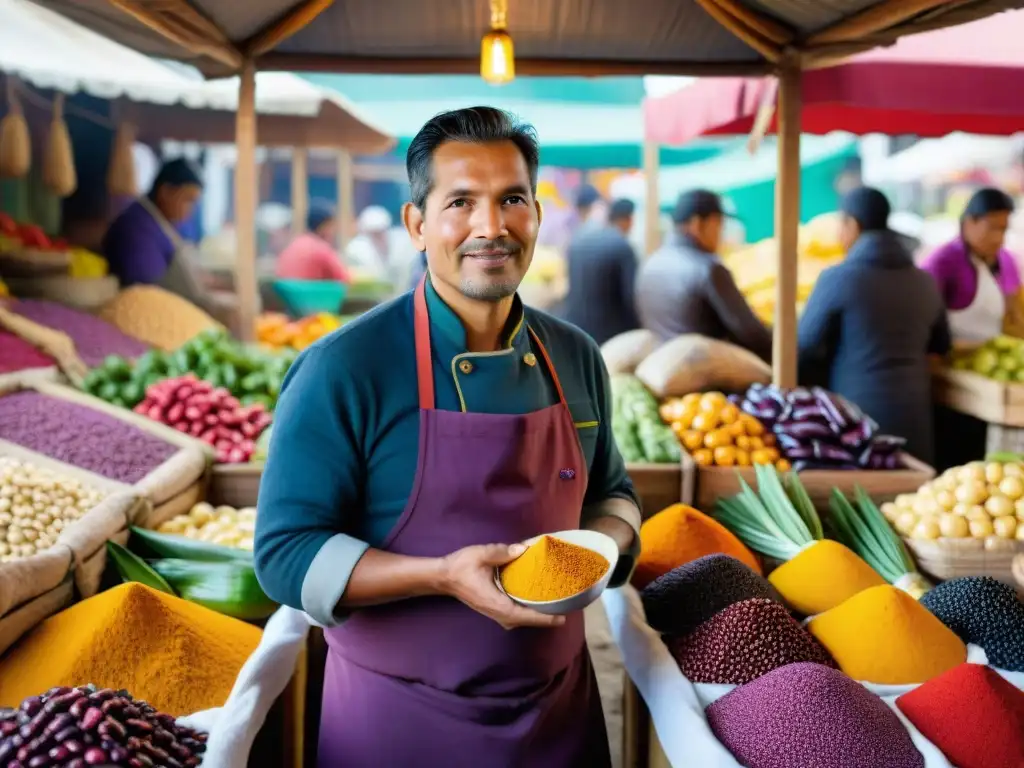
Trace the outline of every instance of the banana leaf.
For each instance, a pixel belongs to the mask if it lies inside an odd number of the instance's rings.
[[[268,598],[259,584],[252,564],[236,560],[227,560],[219,562],[186,560],[178,558],[169,558],[151,561],[151,566],[182,598],[228,616],[247,621],[265,619],[277,609],[278,605]]]
[[[137,582],[158,591],[172,595],[176,594],[174,590],[163,577],[143,560],[136,555],[115,542],[107,541],[107,551],[119,574],[124,582]]]
[[[207,562],[221,562],[236,561],[249,564],[252,568],[253,557],[251,552],[230,547],[198,541],[181,536],[160,533],[150,530],[132,527],[130,544],[134,550],[147,557],[164,558],[174,558],[192,561]]]

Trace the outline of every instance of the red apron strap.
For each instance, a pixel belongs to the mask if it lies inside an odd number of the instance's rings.
[[[532,328],[528,327],[530,335],[540,352],[550,374],[559,397],[559,400],[562,405],[567,405],[563,390],[556,370],[545,347],[537,335]]]
[[[433,376],[429,318],[426,301],[425,290],[426,275],[419,282],[414,294],[414,331],[419,401],[420,409],[432,410],[435,406],[435,394]]]

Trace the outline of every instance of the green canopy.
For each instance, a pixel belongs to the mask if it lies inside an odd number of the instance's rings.
[[[403,156],[413,136],[430,117],[442,111],[484,104],[508,110],[536,127],[541,145],[541,164],[587,170],[642,167],[643,116],[640,104],[645,94],[641,77],[573,78],[523,77],[501,87],[490,86],[475,76],[426,76],[304,75],[312,83],[338,91],[367,113],[376,122],[399,139],[395,152]],[[681,148],[663,148],[660,155],[662,166],[674,166],[707,160],[743,141],[733,138],[699,139]]]
[[[745,226],[747,239],[750,243],[773,235],[774,229],[775,178],[777,173],[777,145],[774,137],[768,137],[756,154],[751,155],[745,146],[733,148],[712,159],[660,173],[659,186],[660,205],[663,210],[671,210],[681,192],[695,188],[706,188],[721,194]],[[836,133],[825,136],[801,135],[801,223],[823,213],[836,210],[840,201],[835,186],[836,178],[858,154],[857,139],[847,134]]]

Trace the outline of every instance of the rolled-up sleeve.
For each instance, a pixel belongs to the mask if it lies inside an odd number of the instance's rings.
[[[634,531],[633,543],[629,550],[621,555],[610,583],[610,587],[617,587],[628,582],[640,553],[640,542],[641,506],[613,436],[611,428],[612,408],[609,376],[598,349],[594,344],[593,361],[599,417],[598,434],[593,461],[590,470],[581,524],[584,528],[600,517],[613,516],[626,522]]]
[[[268,596],[278,602],[306,612],[323,626],[337,625],[343,618],[336,609],[355,567],[369,545],[343,532],[359,508],[363,473],[353,417],[354,382],[343,362],[343,355],[332,354],[329,342],[306,349],[289,371],[276,410],[269,453],[260,484],[254,551],[257,577]]]

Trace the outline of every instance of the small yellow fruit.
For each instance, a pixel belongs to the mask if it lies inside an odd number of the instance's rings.
[[[981,504],[986,500],[988,495],[986,485],[982,482],[978,480],[967,480],[957,487],[955,494],[957,501],[970,505]]]
[[[751,460],[749,451],[738,447],[736,449],[736,465],[746,467],[751,466]]]
[[[765,429],[763,424],[754,417],[744,413],[740,417],[740,423],[744,425],[746,433],[747,434],[753,437],[759,437],[765,434]]]
[[[978,505],[968,506],[966,517],[969,521],[974,520],[979,520],[990,521],[991,517],[984,507]]]
[[[919,495],[912,508],[913,512],[920,516],[938,514],[939,508],[934,499]]]
[[[970,531],[968,522],[965,517],[947,513],[942,515],[939,519],[940,535],[947,538],[964,538],[968,536]]]
[[[728,445],[715,448],[713,453],[715,464],[724,467],[730,467],[736,465],[736,449]]]
[[[969,521],[969,528],[971,536],[975,538],[986,538],[992,535],[994,531],[992,523],[990,519],[974,519]]]
[[[995,535],[1001,538],[1008,539],[1014,538],[1018,526],[1016,518],[1011,516],[996,517],[993,521],[993,528]]]
[[[709,432],[717,427],[718,425],[716,416],[702,412],[693,417],[691,425],[692,428],[703,432]]]
[[[736,423],[738,421],[740,413],[739,409],[735,405],[729,404],[722,407],[719,413],[720,422],[725,425]]]
[[[898,494],[893,502],[897,505],[896,506],[902,509],[908,510],[912,509],[915,498],[914,494]]]
[[[712,466],[714,459],[712,451],[707,449],[702,448],[693,452],[691,457],[698,466],[705,467]]]
[[[788,460],[783,458],[776,461],[775,465],[776,469],[780,472],[787,472],[792,469],[792,465]]]
[[[999,484],[999,490],[1001,494],[1014,501],[1024,498],[1024,481],[1020,477],[1012,476],[1006,476]]]
[[[695,430],[688,430],[681,433],[680,438],[683,445],[688,451],[694,451],[702,447],[704,439],[705,433]]]

